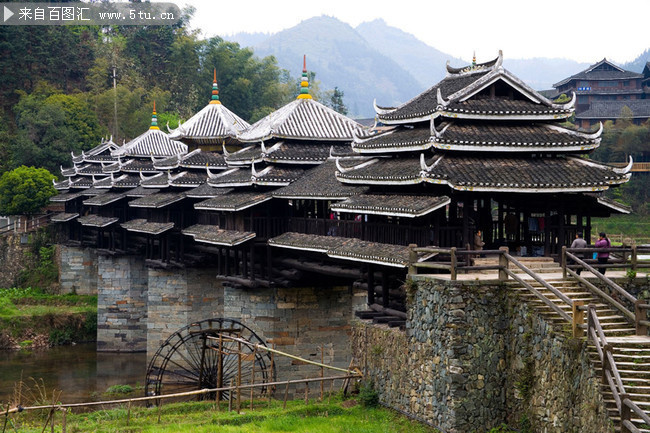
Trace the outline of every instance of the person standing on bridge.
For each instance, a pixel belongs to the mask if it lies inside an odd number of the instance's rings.
[[[611,248],[611,243],[604,232],[600,232],[599,235],[599,240],[595,244],[596,248]],[[598,263],[601,265],[607,264],[609,257],[609,251],[604,251],[602,252],[598,252],[597,257]],[[602,275],[605,275],[607,267],[605,266],[599,266],[599,270]]]
[[[570,247],[571,248],[587,248],[587,242],[583,239],[583,235],[582,232],[576,232],[576,237],[572,243]],[[575,271],[579,276],[582,270],[582,267],[578,267]],[[583,259],[585,258],[583,254]],[[576,263],[574,262],[572,261],[572,263]]]

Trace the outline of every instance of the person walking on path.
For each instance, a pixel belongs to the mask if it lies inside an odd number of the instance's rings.
[[[587,248],[587,242],[583,239],[583,235],[582,232],[576,232],[576,237],[572,243],[570,247],[571,248]],[[576,269],[576,274],[580,275],[582,268],[580,267]],[[574,262],[572,261],[572,263],[576,263]],[[583,257],[584,259],[584,254]]]
[[[600,232],[599,235],[599,240],[595,244],[596,248],[611,248],[611,243],[604,232]],[[598,252],[597,257],[598,263],[601,265],[607,264],[609,257],[609,251],[604,252]],[[604,266],[599,266],[599,270],[602,275],[605,275],[606,271],[606,267]]]

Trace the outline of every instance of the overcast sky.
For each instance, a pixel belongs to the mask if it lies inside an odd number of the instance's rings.
[[[559,57],[585,62],[594,63],[605,57],[619,63],[632,60],[650,46],[650,33],[648,29],[648,15],[650,2],[646,0],[545,0],[541,1],[523,0],[375,0],[316,0],[300,1],[278,0],[168,0],[181,6],[189,4],[197,8],[191,26],[202,29],[203,36],[226,35],[242,32],[276,32],[294,26],[303,20],[320,15],[333,16],[353,26],[382,17],[388,24],[412,34],[429,45],[449,54],[470,60],[475,50],[479,61],[493,59],[501,48],[506,58]]]

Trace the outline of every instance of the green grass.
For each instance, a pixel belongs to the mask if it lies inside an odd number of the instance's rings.
[[[615,215],[608,218],[592,218],[592,234],[596,235],[600,232],[604,232],[609,236],[618,238],[621,233],[624,237],[628,237],[637,240],[637,244],[642,243],[650,243],[650,217],[636,214],[630,214],[628,215]]]
[[[16,317],[39,316],[58,314],[73,314],[91,312],[96,311],[97,300],[97,296],[90,296],[69,294],[63,295],[54,295],[43,293],[41,290],[29,288],[25,289],[11,288],[13,289],[0,289],[0,318],[7,319]]]
[[[413,421],[390,410],[382,408],[365,408],[358,404],[350,407],[337,398],[333,398],[331,403],[315,403],[305,404],[301,401],[289,401],[286,411],[282,409],[282,403],[275,401],[268,408],[266,402],[259,402],[254,410],[242,409],[241,413],[227,412],[227,404],[222,403],[218,412],[213,402],[176,403],[163,406],[160,412],[161,420],[158,424],[158,408],[132,408],[128,426],[126,408],[69,415],[67,417],[67,432],[75,433],[84,432],[110,433],[131,432],[161,433],[182,432],[205,433],[261,433],[284,432],[313,433],[436,433],[436,429]],[[19,431],[29,433],[42,431],[45,422],[46,414],[24,413],[13,417],[12,421]],[[55,432],[61,432],[61,415],[57,414],[58,421],[55,426]]]
[[[30,341],[38,340],[40,346],[45,342],[50,345],[58,345],[81,341],[93,341],[96,337],[97,297],[71,294],[63,295],[56,295],[48,294],[39,289],[27,288],[12,288],[10,289],[0,289],[0,348],[21,346],[28,347]]]

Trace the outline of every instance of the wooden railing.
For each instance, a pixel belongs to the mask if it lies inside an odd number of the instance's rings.
[[[18,233],[27,233],[37,229],[41,227],[47,226],[50,222],[51,214],[44,214],[46,215],[41,215],[30,218],[26,216],[21,216],[15,221],[11,223],[4,226],[0,227],[0,235],[6,234],[11,232]]]
[[[307,218],[295,217],[289,218],[267,217],[254,217],[246,219],[246,230],[254,231],[259,238],[268,238],[277,236],[287,231],[315,235],[355,238],[367,241],[397,245],[407,245],[412,244],[427,245],[432,242],[433,231],[430,227],[413,225],[381,223],[360,221],[317,218]],[[439,237],[440,244],[450,246],[456,244],[462,231],[461,227],[452,226],[438,229],[435,234]]]
[[[630,248],[585,248],[579,249],[563,248],[561,259],[561,264],[565,278],[569,275],[577,280],[595,294],[603,299],[622,313],[625,318],[635,325],[637,335],[647,335],[649,325],[647,310],[650,310],[650,304],[638,299],[598,270],[602,267],[628,268],[634,271],[639,267],[647,263],[650,265],[650,261],[638,259],[638,252],[650,254],[650,248],[638,248],[634,246]],[[597,264],[598,269],[576,255],[581,253],[589,256],[599,252],[617,252],[622,254],[622,258],[619,263],[603,264]],[[590,272],[606,285],[612,294],[608,294],[580,275],[573,269],[584,269]],[[627,302],[631,308],[626,307],[622,302]]]
[[[546,305],[569,323],[573,323],[574,319],[550,299],[518,275],[509,269],[511,264],[520,269],[541,285],[550,291],[573,310],[573,301],[519,261],[510,255],[507,246],[497,250],[480,250],[482,251],[437,248],[425,247],[419,247],[410,244],[411,249],[409,260],[409,275],[416,275],[418,269],[436,269],[449,271],[451,280],[457,280],[459,271],[488,270],[498,270],[499,281],[507,281],[509,276],[531,292]],[[499,260],[498,265],[471,265],[471,257],[480,254],[487,255],[498,255]],[[418,253],[422,253],[427,257],[449,256],[449,261],[426,262],[418,260]],[[578,325],[574,325],[574,329],[585,328]]]
[[[588,316],[587,333],[587,338],[592,342],[596,349],[601,362],[603,384],[609,386],[613,396],[620,417],[622,433],[640,433],[641,431],[632,421],[631,417],[633,413],[639,417],[645,424],[650,425],[650,417],[637,405],[630,399],[622,380],[613,355],[611,345],[608,343],[603,330],[596,313],[596,309],[594,305],[589,305],[588,307],[578,306],[579,311],[587,311]]]

